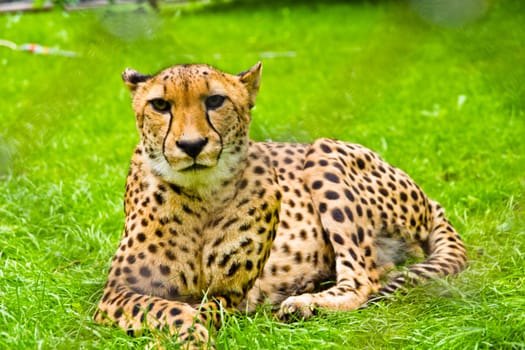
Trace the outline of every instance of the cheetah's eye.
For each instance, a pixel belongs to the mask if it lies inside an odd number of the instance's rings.
[[[149,102],[154,109],[159,112],[163,113],[169,111],[171,107],[171,104],[167,101],[163,99],[158,98],[150,101]]]
[[[226,96],[217,95],[213,95],[206,98],[205,103],[206,107],[211,110],[219,108],[224,102],[226,98],[224,97]]]

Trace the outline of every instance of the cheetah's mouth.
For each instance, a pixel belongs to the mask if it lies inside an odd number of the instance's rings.
[[[192,164],[192,165],[181,170],[180,171],[184,172],[193,171],[197,171],[205,169],[209,169],[211,167],[195,163]]]

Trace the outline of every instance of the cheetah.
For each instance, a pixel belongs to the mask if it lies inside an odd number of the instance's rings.
[[[95,315],[96,322],[115,324],[129,332],[158,329],[175,337],[189,347],[214,347],[209,334],[210,325],[220,326],[220,310],[253,311],[258,305],[271,303],[280,319],[311,317],[317,309],[350,311],[359,308],[371,300],[418,282],[457,273],[466,267],[467,260],[464,245],[439,204],[427,197],[408,175],[385,162],[375,153],[360,145],[329,139],[319,139],[310,144],[255,142],[249,139],[251,111],[259,90],[262,66],[260,62],[247,71],[233,75],[203,64],[175,65],[151,76],[129,69],[121,76],[131,92],[140,141],[133,154],[127,180],[124,204],[125,218],[124,233],[112,261],[104,291]],[[421,256],[421,260],[394,273],[390,271],[411,253]]]

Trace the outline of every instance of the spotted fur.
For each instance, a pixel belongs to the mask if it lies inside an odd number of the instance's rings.
[[[114,323],[126,330],[163,329],[178,337],[190,347],[210,346],[207,324],[220,325],[217,309],[253,310],[258,304],[269,303],[279,308],[278,316],[285,320],[291,316],[310,317],[316,309],[353,310],[375,297],[389,294],[399,288],[419,281],[457,273],[466,266],[466,256],[462,241],[438,204],[430,199],[404,172],[387,164],[378,155],[362,146],[329,139],[320,139],[310,144],[255,142],[249,140],[250,109],[254,105],[260,82],[261,63],[238,75],[229,75],[206,65],[177,65],[150,76],[127,69],[122,76],[133,95],[133,106],[141,140],[134,153],[127,181],[125,201],[126,222],[122,239],[112,262],[107,283],[95,317],[101,323]],[[393,266],[403,261],[406,252],[425,255],[421,262],[408,266],[404,271],[387,275]]]

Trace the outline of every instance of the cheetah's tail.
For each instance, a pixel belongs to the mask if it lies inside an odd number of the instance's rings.
[[[427,259],[419,263],[408,266],[405,271],[398,273],[394,273],[386,284],[380,287],[376,295],[370,297],[369,303],[388,295],[405,286],[412,285],[429,280],[459,273],[467,266],[467,260],[465,247],[460,237],[454,228],[445,217],[444,210],[437,202],[430,201],[432,220],[432,228],[430,232],[426,246],[426,251],[429,253]]]

